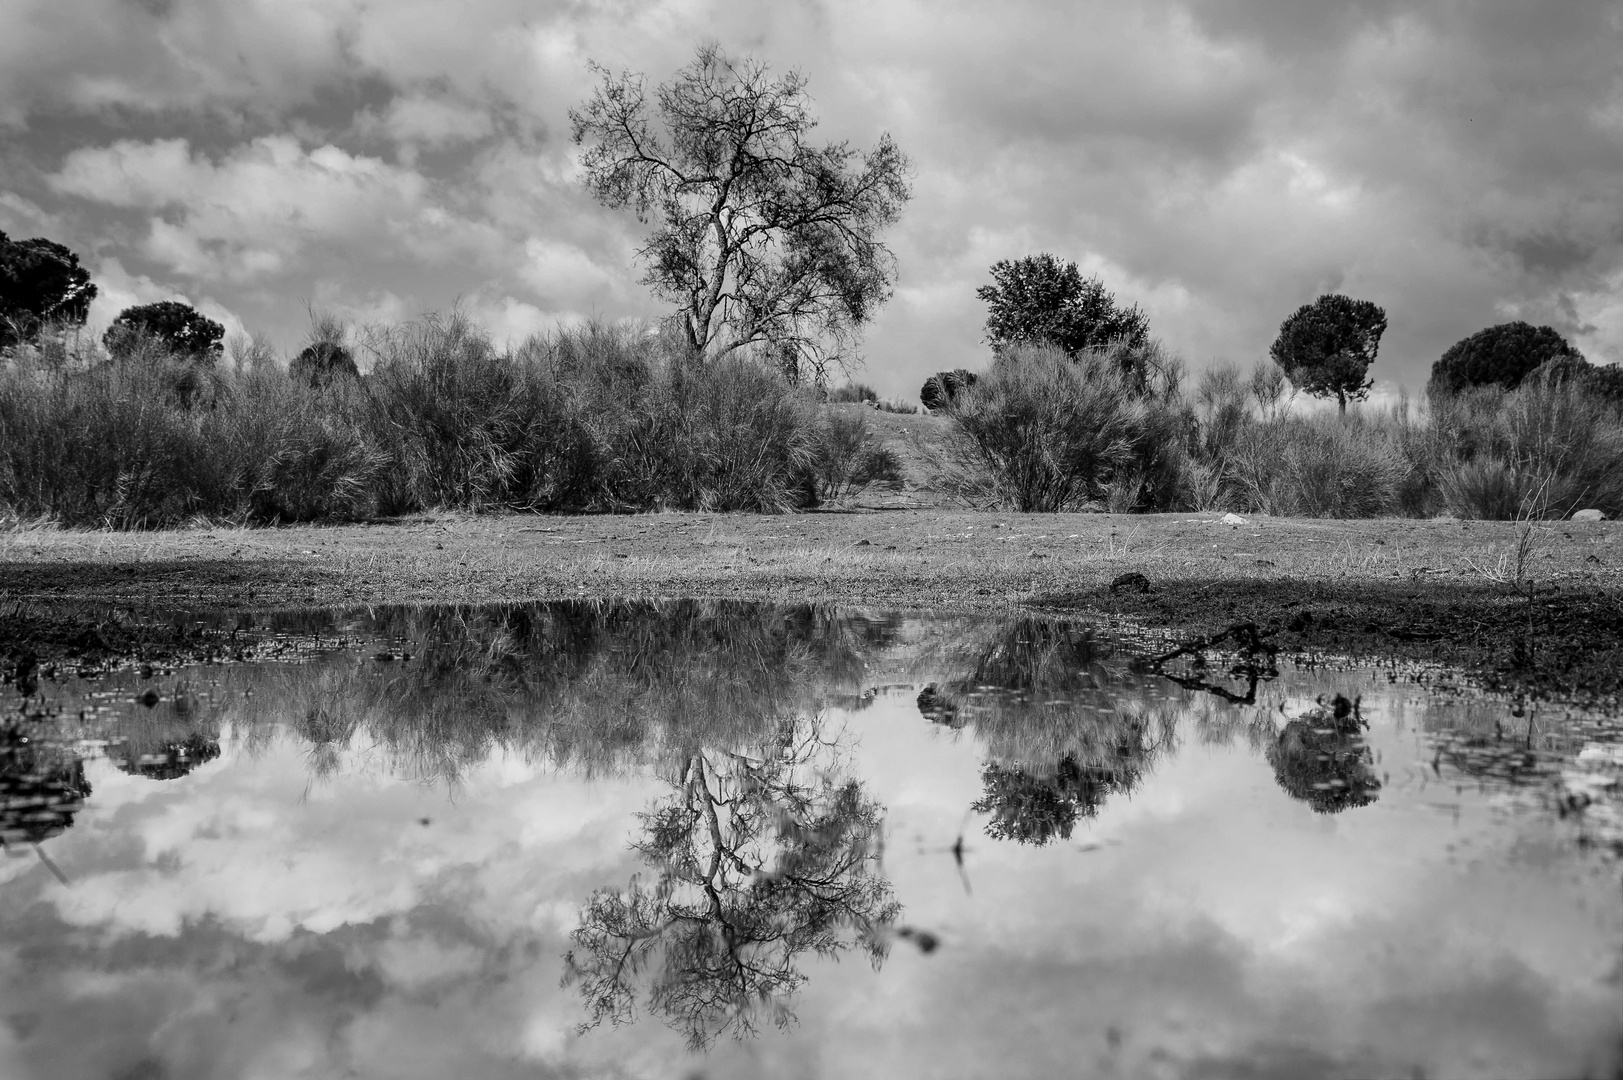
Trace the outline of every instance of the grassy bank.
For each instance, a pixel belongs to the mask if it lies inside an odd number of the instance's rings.
[[[947,410],[963,433],[948,455],[972,491],[978,472],[980,495],[1026,511],[1105,509],[1116,511],[1220,510],[1327,518],[1448,516],[1474,519],[1561,518],[1586,507],[1623,515],[1623,404],[1582,381],[1556,373],[1528,379],[1516,389],[1482,388],[1379,408],[1354,405],[1344,414],[1305,411],[1292,401],[1282,372],[1267,364],[1246,375],[1234,366],[1213,366],[1187,387],[1180,359],[1152,346],[1087,350],[1072,357],[1054,348],[1025,346],[1006,349],[974,385],[958,393]]]
[[[1013,515],[934,510],[776,517],[671,513],[620,517],[511,515],[416,517],[391,526],[170,531],[136,534],[35,529],[0,536],[0,580],[7,598],[41,612],[359,605],[398,602],[537,600],[584,596],[647,597],[686,596],[992,611],[1031,608],[1093,612],[1192,637],[1241,621],[1257,622],[1280,648],[1424,660],[1465,666],[1496,686],[1596,699],[1618,694],[1623,676],[1623,530],[1610,522],[1536,525],[1401,519],[1340,522],[1264,517],[1236,529],[1218,523],[1215,515]],[[1143,574],[1152,588],[1110,587],[1132,572]]]

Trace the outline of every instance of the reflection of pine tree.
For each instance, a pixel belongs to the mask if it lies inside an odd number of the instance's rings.
[[[831,956],[857,946],[878,966],[885,954],[886,931],[900,910],[877,866],[881,808],[856,781],[840,778],[828,757],[835,749],[813,723],[789,726],[783,739],[759,759],[735,752],[700,750],[686,756],[668,794],[640,816],[645,833],[633,847],[656,873],[652,880],[635,876],[624,890],[600,889],[585,905],[566,963],[565,983],[577,983],[591,1013],[588,1028],[607,1019],[616,1024],[630,1020],[640,995],[648,1012],[661,1015],[698,1050],[725,1033],[750,1036],[763,1012],[781,1027],[793,1021],[788,1001],[807,978],[796,964],[801,955]]]
[[[1381,785],[1374,772],[1371,749],[1357,735],[1336,726],[1316,711],[1288,723],[1265,752],[1280,787],[1293,797],[1306,802],[1318,813],[1336,813],[1346,809],[1368,805],[1376,801]]]

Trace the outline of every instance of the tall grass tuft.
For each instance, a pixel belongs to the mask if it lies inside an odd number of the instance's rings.
[[[1339,518],[1371,517],[1392,514],[1399,508],[1401,490],[1412,468],[1387,426],[1356,411],[1345,415],[1286,416],[1246,425],[1238,432],[1226,463],[1246,510],[1273,514]]]
[[[530,339],[517,349],[500,350],[464,316],[456,314],[369,332],[360,344],[373,358],[369,374],[321,380],[286,370],[265,348],[238,342],[230,364],[199,365],[145,345],[110,357],[88,338],[54,350],[20,349],[0,357],[0,516],[119,528],[154,528],[205,519],[252,523],[371,517],[433,508],[616,511],[661,509],[786,511],[840,495],[897,472],[861,416],[836,418],[809,390],[796,389],[771,370],[744,357],[703,364],[669,338],[629,326],[589,326]]]
[[[1609,404],[1572,380],[1534,379],[1507,393],[1490,388],[1452,397],[1439,397],[1433,404],[1437,452],[1441,460],[1435,465],[1442,504],[1455,516],[1471,518],[1563,517],[1580,508],[1595,507],[1614,517],[1623,512],[1623,423]]]

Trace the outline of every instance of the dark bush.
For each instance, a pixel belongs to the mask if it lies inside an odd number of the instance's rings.
[[[211,364],[222,354],[224,327],[187,304],[174,301],[162,301],[127,308],[117,316],[103,337],[103,344],[114,356],[141,348],[142,341],[149,339],[168,352],[201,364]]]
[[[1593,366],[1585,373],[1584,387],[1592,397],[1616,407],[1623,406],[1623,363],[1601,366]]]
[[[871,387],[860,383],[847,383],[828,392],[826,400],[831,404],[878,402],[878,395]]]
[[[975,385],[978,378],[976,374],[965,369],[957,369],[952,371],[939,372],[931,376],[921,387],[920,400],[924,408],[933,412],[945,410],[951,406],[958,395],[964,390]]]
[[[289,376],[316,390],[343,379],[359,379],[359,373],[351,352],[341,344],[324,341],[309,344],[294,358],[289,367]]]
[[[1496,386],[1506,390],[1515,389],[1529,375],[1542,366],[1556,360],[1583,361],[1582,355],[1553,329],[1547,326],[1534,327],[1522,320],[1483,329],[1452,345],[1433,366],[1427,390],[1436,393],[1449,394],[1475,387]]]

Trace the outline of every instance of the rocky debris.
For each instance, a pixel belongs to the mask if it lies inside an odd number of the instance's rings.
[[[931,723],[938,724],[955,729],[963,727],[966,721],[958,715],[958,707],[939,691],[936,684],[930,683],[919,693],[917,700],[917,706],[922,716]]]
[[[1141,572],[1129,572],[1120,575],[1113,580],[1109,587],[1112,593],[1128,592],[1143,593],[1153,592],[1153,586],[1149,579]]]
[[[1227,513],[1220,519],[1220,523],[1233,527],[1238,527],[1247,524],[1247,520],[1239,515],[1232,513]]]

